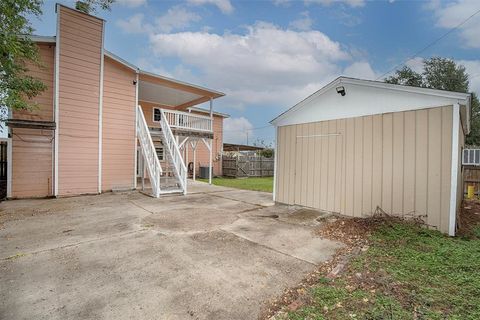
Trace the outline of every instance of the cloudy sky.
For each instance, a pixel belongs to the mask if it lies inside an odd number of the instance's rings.
[[[281,0],[248,1],[214,0],[160,1],[156,0],[117,0],[110,12],[98,12],[98,16],[107,20],[105,41],[106,49],[147,70],[224,92],[227,96],[215,101],[214,109],[232,115],[225,122],[225,141],[250,144],[258,139],[272,142],[274,133],[268,122],[277,115],[340,75],[372,79],[377,78],[456,26],[480,9],[480,0],[426,1],[308,0],[303,1]],[[465,65],[471,77],[471,90],[480,93],[480,13],[408,63],[417,70],[423,58],[437,55],[452,58]],[[46,0],[41,20],[32,19],[37,35],[53,35],[55,31],[54,2]],[[73,1],[59,1],[73,7]]]

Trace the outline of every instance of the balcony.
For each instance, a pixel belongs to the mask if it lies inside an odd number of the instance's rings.
[[[162,109],[164,115],[174,135],[183,136],[197,136],[203,138],[213,138],[213,125],[211,117],[196,114],[188,112],[183,112],[174,110],[166,109]],[[158,127],[150,127],[151,134],[154,134],[161,129]]]

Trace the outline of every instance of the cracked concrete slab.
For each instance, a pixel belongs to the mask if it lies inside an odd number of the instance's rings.
[[[257,216],[239,219],[232,223],[222,228],[222,230],[230,232],[238,236],[248,240],[275,250],[282,253],[302,260],[314,264],[318,264],[326,261],[343,245],[338,242],[313,236],[313,230],[300,225],[296,225],[283,222],[273,218]]]
[[[264,207],[269,194],[221,188],[216,192],[215,186],[208,186],[208,192],[199,192],[184,196],[173,196],[155,199],[136,192],[115,193],[75,198],[7,201],[0,204],[0,313],[0,319],[248,319],[258,317],[263,302],[297,283],[314,268],[313,263],[327,259],[339,245],[318,237],[312,231],[314,224],[287,219],[296,212],[296,208],[279,205]]]

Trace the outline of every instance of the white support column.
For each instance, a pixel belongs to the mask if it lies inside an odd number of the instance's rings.
[[[12,196],[12,163],[12,153],[13,155],[12,148],[12,138],[8,138],[7,141],[7,198],[11,198]]]
[[[209,139],[208,143],[205,138],[202,138],[202,140],[205,145],[209,151],[209,184],[211,184],[212,172],[212,145],[213,139]]]
[[[276,199],[276,191],[277,171],[277,165],[278,157],[277,153],[278,149],[278,131],[279,129],[276,125],[275,128],[275,133],[274,140],[275,138],[274,149],[274,168],[273,187],[273,200],[275,203]]]
[[[212,166],[212,151],[213,139],[210,139],[209,144],[210,145],[209,150],[209,183],[211,186],[212,182],[212,173],[213,169]]]
[[[213,139],[214,138],[210,139],[209,156],[209,183],[211,186],[212,182],[212,175],[213,171],[212,164],[212,155]],[[213,98],[210,98],[210,115],[212,130],[212,134],[213,132]]]
[[[144,158],[142,150],[140,153],[141,159],[141,169],[140,167],[141,173],[142,189],[143,192],[145,188],[145,175]]]
[[[188,145],[190,144],[186,143],[184,144],[185,150],[185,164],[187,168],[187,173],[186,175],[188,180],[188,160],[189,162],[188,155]]]
[[[460,108],[458,103],[454,103],[452,110],[453,114],[452,119],[452,150],[451,173],[451,188],[450,192],[449,233],[450,236],[455,236],[456,219],[457,209],[457,195],[458,173],[458,166],[459,162],[458,155],[459,141],[460,119]]]
[[[196,149],[198,141],[198,140],[195,139],[190,142],[193,152],[193,181],[196,181]]]

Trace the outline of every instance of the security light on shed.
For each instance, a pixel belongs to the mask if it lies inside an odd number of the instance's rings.
[[[340,87],[336,87],[337,94],[338,93],[342,95],[340,96],[345,96],[346,94],[345,88],[342,86],[338,86]]]

